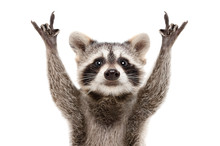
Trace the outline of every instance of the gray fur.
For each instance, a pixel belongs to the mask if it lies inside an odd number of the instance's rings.
[[[111,49],[108,55],[108,61],[113,64],[116,60],[115,56],[112,50]]]
[[[69,121],[71,130],[71,146],[138,146],[142,145],[141,140],[142,129],[145,123],[150,116],[155,113],[166,95],[168,89],[170,74],[170,58],[171,48],[178,36],[184,28],[187,22],[184,22],[180,28],[174,27],[169,27],[169,22],[167,14],[165,14],[165,18],[166,28],[159,31],[162,35],[162,46],[154,68],[146,84],[142,87],[137,88],[136,92],[129,92],[116,95],[104,95],[98,92],[89,92],[85,90],[79,90],[74,86],[66,72],[64,67],[58,55],[56,41],[57,35],[59,31],[58,29],[53,29],[54,15],[52,12],[50,23],[50,25],[43,25],[40,29],[35,22],[31,22],[41,36],[45,43],[47,49],[48,71],[48,76],[51,94],[57,106],[61,111],[66,119]],[[81,35],[73,35],[77,41],[69,44],[73,47],[79,47],[74,49],[78,56],[78,66],[90,56],[88,52],[92,53],[97,52],[99,47],[104,45],[111,49],[116,45],[122,46],[125,48],[134,47],[135,49],[132,54],[141,56],[142,60],[143,55],[149,49],[144,47],[145,45],[149,46],[146,40],[146,35],[139,36],[139,38],[144,39],[143,44],[135,37],[135,45],[133,40],[130,40],[122,44],[117,44],[103,43],[101,44],[91,40],[87,37],[77,38]],[[115,59],[112,51],[108,57],[112,63]],[[143,53],[137,52],[141,50]]]

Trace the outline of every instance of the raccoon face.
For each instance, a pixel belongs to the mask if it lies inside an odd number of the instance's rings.
[[[127,41],[123,43],[99,43],[91,39],[85,35],[81,33],[77,32],[73,32],[70,36],[69,42],[71,46],[76,54],[76,60],[78,68],[78,80],[82,90],[88,92],[94,92],[102,94],[106,96],[110,95],[115,96],[127,93],[134,93],[140,86],[143,80],[143,67],[146,61],[145,56],[149,48],[150,44],[148,36],[145,34],[140,34]]]

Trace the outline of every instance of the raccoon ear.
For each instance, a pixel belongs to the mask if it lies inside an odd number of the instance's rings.
[[[73,32],[72,34],[71,32],[69,39],[69,43],[71,47],[74,51],[76,53],[84,52],[88,46],[94,42],[96,42],[84,34],[79,32]]]
[[[148,50],[149,50],[150,44],[150,40],[147,34],[143,33],[139,34],[133,37],[124,43],[130,44],[128,45],[131,45],[131,49],[134,49],[136,53],[139,53],[137,54],[141,56],[139,57],[144,57]]]

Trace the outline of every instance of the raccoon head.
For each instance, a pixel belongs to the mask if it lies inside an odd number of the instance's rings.
[[[143,80],[143,67],[146,62],[145,55],[149,49],[150,43],[148,35],[143,33],[138,35],[123,43],[99,43],[96,41],[91,39],[87,36],[81,33],[77,32],[73,32],[70,36],[69,43],[72,48],[76,54],[76,60],[78,68],[78,80],[82,90],[86,92],[94,92],[102,94],[106,96],[110,95],[115,96],[127,93],[134,93],[140,86]]]

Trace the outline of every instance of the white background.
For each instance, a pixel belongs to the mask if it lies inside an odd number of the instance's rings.
[[[66,69],[74,82],[76,82],[76,66],[73,52],[68,45],[68,40],[69,34],[73,31],[80,31],[99,41],[118,42],[122,42],[141,32],[148,33],[151,39],[151,48],[147,55],[148,63],[145,71],[150,72],[158,54],[161,43],[161,37],[157,30],[164,27],[163,15],[166,10],[171,22],[181,25],[182,21],[189,20],[188,24],[177,40],[172,51],[172,73],[170,89],[166,99],[164,103],[155,115],[151,119],[148,126],[146,138],[147,146],[220,146],[220,74],[220,36],[220,10],[218,1],[190,0],[179,1],[175,0],[133,1],[103,1],[92,0],[84,1],[69,0],[63,1],[47,0],[39,0],[35,1],[27,0],[10,0],[0,2],[0,113],[0,146],[69,146],[69,137],[68,124],[54,104],[50,95],[46,70],[46,53],[44,44],[40,37],[29,22],[32,20],[36,21],[39,25],[49,21],[49,17],[52,11],[55,11],[56,18],[55,23],[55,27],[61,29],[58,39],[58,47],[61,59],[65,65]]]

